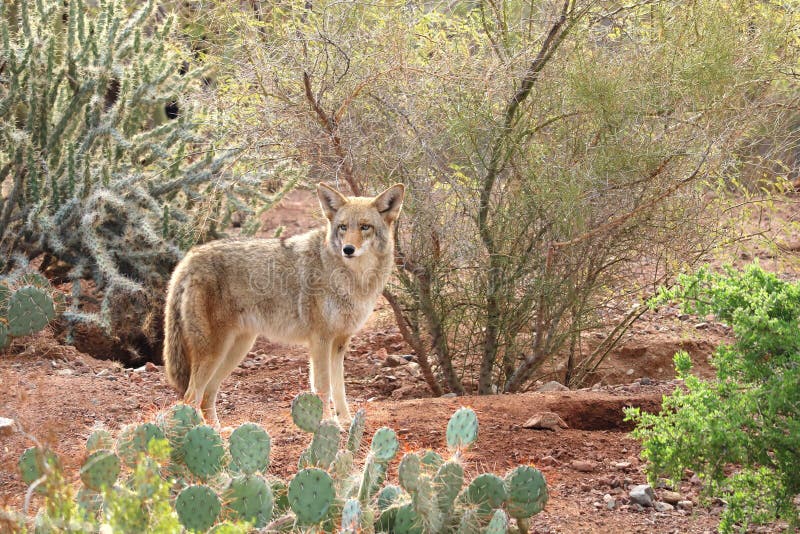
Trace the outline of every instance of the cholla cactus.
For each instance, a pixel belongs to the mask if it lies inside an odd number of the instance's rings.
[[[161,303],[170,272],[187,246],[216,234],[215,223],[224,222],[229,200],[239,209],[249,204],[270,205],[277,197],[263,194],[259,180],[235,179],[225,171],[235,153],[215,150],[213,140],[199,130],[201,114],[185,96],[201,85],[202,70],[190,68],[173,35],[174,16],[159,17],[153,0],[146,0],[131,14],[122,0],[36,0],[0,1],[0,236],[0,257],[8,256],[23,241],[27,251],[44,252],[71,266],[74,299],[65,316],[72,323],[94,320],[119,338],[146,338],[155,343],[160,334]],[[83,312],[79,279],[92,278],[104,295],[99,315]],[[174,119],[167,119],[164,105],[177,103],[180,111]]]
[[[473,411],[463,407],[450,420],[448,440],[454,454],[446,460],[433,451],[405,454],[397,467],[400,486],[383,484],[389,463],[395,461],[400,444],[394,431],[385,427],[375,432],[363,462],[353,461],[360,451],[364,422],[363,412],[358,413],[345,441],[330,431],[334,423],[321,420],[320,399],[311,394],[300,394],[292,404],[292,419],[305,431],[314,433],[310,447],[303,454],[307,461],[288,482],[266,477],[272,443],[266,431],[254,423],[245,423],[235,430],[226,442],[213,428],[203,425],[195,409],[181,404],[157,416],[158,426],[152,423],[125,427],[114,445],[107,430],[96,430],[87,441],[87,457],[79,474],[84,486],[77,499],[87,518],[100,522],[108,519],[109,501],[135,492],[136,476],[124,477],[124,465],[137,472],[152,459],[154,447],[168,442],[180,452],[161,452],[162,465],[144,469],[164,476],[172,490],[172,513],[188,531],[233,530],[243,523],[267,531],[432,533],[469,532],[495,534],[527,531],[529,518],[542,510],[547,498],[546,484],[539,470],[521,465],[502,478],[492,474],[481,474],[464,488],[464,470],[460,463],[461,452],[474,445],[477,435],[477,419]],[[20,468],[27,483],[47,478],[45,466],[58,466],[57,459],[32,447],[21,457]],[[334,448],[346,443],[329,463],[328,443],[318,451],[320,440],[333,442]],[[45,494],[56,485],[43,484]]]

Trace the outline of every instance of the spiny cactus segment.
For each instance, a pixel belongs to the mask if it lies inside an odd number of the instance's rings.
[[[207,480],[218,473],[222,469],[225,452],[223,441],[218,432],[208,425],[201,425],[192,429],[186,434],[182,449],[182,454],[186,465],[192,474],[203,480]]]
[[[15,291],[10,298],[8,308],[8,332],[10,336],[18,337],[30,335],[44,328],[49,322],[55,318],[55,308],[53,299],[47,291],[33,286],[25,286]]]
[[[378,462],[387,463],[391,461],[395,456],[399,448],[399,441],[395,432],[391,429],[387,427],[382,427],[375,432],[372,439],[370,449],[374,457]]]
[[[473,444],[477,439],[478,435],[478,424],[477,417],[474,411],[470,408],[462,407],[454,413],[451,417],[447,426],[446,433],[447,445],[450,450],[455,450],[467,448]]]
[[[542,511],[548,499],[548,494],[545,479],[540,471],[530,466],[522,465],[510,471],[506,476],[504,481],[508,497],[508,514],[517,519],[526,519]]]
[[[133,468],[136,464],[140,455],[147,453],[150,442],[154,439],[164,439],[163,431],[156,425],[152,423],[143,423],[138,425],[128,425],[123,428],[117,441],[117,452],[125,465],[128,467]]]
[[[342,509],[340,533],[347,534],[355,534],[361,531],[362,512],[360,502],[356,499],[348,499],[345,503],[343,509]]]
[[[201,423],[199,414],[191,406],[177,405],[156,416],[157,425],[146,423],[124,427],[116,442],[116,454],[110,450],[114,440],[107,430],[97,430],[87,439],[88,456],[79,473],[85,486],[79,492],[78,503],[84,517],[99,519],[108,509],[107,497],[135,494],[134,486],[144,471],[163,480],[178,519],[187,531],[233,532],[245,523],[259,529],[353,533],[359,532],[500,534],[512,531],[509,518],[513,518],[520,533],[528,532],[530,517],[543,509],[548,497],[543,475],[531,466],[520,466],[508,472],[503,480],[492,473],[479,475],[465,488],[460,452],[475,441],[478,426],[471,409],[458,410],[448,426],[448,445],[452,445],[453,455],[447,460],[433,450],[406,453],[397,465],[398,485],[384,485],[388,469],[400,446],[395,432],[385,427],[375,432],[366,455],[360,461],[363,412],[359,412],[340,451],[341,431],[333,421],[323,421],[320,398],[308,393],[294,399],[293,414],[314,435],[300,462],[302,466],[288,484],[277,478],[266,480],[263,475],[269,464],[272,443],[266,430],[251,422],[235,428],[227,442],[214,429]],[[31,448],[19,459],[23,479],[30,484],[42,479],[37,491],[50,492],[63,480],[54,454]],[[181,447],[177,454],[167,448],[167,443]],[[52,480],[43,473],[56,473]]]
[[[322,400],[316,395],[312,393],[301,393],[293,399],[291,407],[291,413],[294,423],[302,430],[312,433],[316,431],[322,419],[324,406]]]
[[[366,417],[365,410],[362,408],[357,411],[353,417],[349,428],[347,442],[347,449],[354,455],[358,453],[366,426]]]
[[[269,465],[269,459],[271,448],[271,440],[269,434],[257,424],[246,422],[233,431],[229,438],[229,447],[232,461],[242,473],[249,475],[259,472],[265,472]]]
[[[103,429],[97,429],[92,432],[87,439],[86,446],[87,452],[92,452],[103,449],[114,449],[114,441],[110,431]]]
[[[292,510],[301,524],[315,524],[322,520],[334,500],[335,494],[333,481],[326,471],[318,468],[306,468],[297,473],[290,483],[288,489],[288,500]]]
[[[93,452],[87,457],[82,466],[80,472],[80,477],[87,488],[98,492],[113,485],[116,481],[121,469],[121,463],[119,458],[113,451],[100,449]]]
[[[271,488],[262,477],[255,475],[245,475],[232,479],[224,494],[226,507],[232,511],[233,519],[250,522],[257,528],[262,528],[267,525],[273,513],[274,500]]]
[[[213,526],[221,512],[221,503],[219,498],[211,487],[204,485],[193,485],[181,490],[175,503],[175,509],[182,525],[188,530],[196,532],[205,532]]]

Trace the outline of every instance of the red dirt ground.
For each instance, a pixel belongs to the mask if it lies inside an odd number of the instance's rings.
[[[682,316],[674,308],[648,314],[633,327],[625,343],[611,355],[601,371],[602,384],[586,390],[481,397],[431,398],[414,363],[391,368],[383,366],[388,354],[410,354],[393,324],[387,304],[380,302],[376,313],[354,341],[346,363],[348,398],[353,408],[366,408],[369,434],[383,424],[395,428],[407,449],[430,448],[444,452],[443,433],[450,414],[461,405],[469,405],[478,413],[481,429],[478,444],[466,461],[468,475],[487,469],[501,474],[515,464],[530,463],[542,469],[552,495],[545,511],[534,518],[533,529],[539,533],[619,532],[662,533],[701,533],[715,531],[722,503],[704,507],[698,500],[699,486],[688,477],[675,490],[695,504],[692,511],[657,512],[651,508],[638,509],[628,501],[628,488],[646,482],[638,443],[630,437],[621,412],[626,405],[657,411],[662,397],[676,387],[671,361],[675,350],[686,349],[694,356],[697,372],[707,376],[712,372],[707,360],[716,345],[730,334],[724,326],[710,321]],[[77,467],[83,458],[85,437],[99,424],[114,430],[124,424],[144,420],[178,400],[159,366],[149,365],[136,371],[110,361],[97,360],[59,342],[49,330],[37,336],[16,341],[0,358],[0,416],[14,418],[28,435],[51,444],[64,457],[67,473],[77,480]],[[299,454],[310,440],[290,422],[290,400],[308,387],[305,349],[275,345],[261,339],[243,363],[224,384],[218,408],[223,425],[234,426],[249,420],[262,424],[273,437],[272,474],[288,475],[294,471]],[[32,442],[24,433],[0,436],[0,503],[19,510],[26,490],[15,467],[18,457]],[[280,224],[290,235],[314,224],[316,205],[308,193],[294,192],[265,220],[265,235]],[[556,411],[570,427],[556,431],[522,429],[522,425],[530,416],[539,411]],[[602,501],[606,493],[616,498],[617,508],[608,511]],[[759,532],[780,532],[776,525]],[[588,466],[572,464],[575,460],[589,461]]]

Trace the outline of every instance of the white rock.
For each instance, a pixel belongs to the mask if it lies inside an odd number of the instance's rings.
[[[0,435],[6,436],[12,434],[14,431],[14,420],[4,417],[0,417]]]
[[[556,381],[551,381],[544,384],[535,390],[538,392],[548,392],[565,391],[569,391],[569,388],[560,383]]]
[[[654,503],[654,507],[656,511],[661,512],[666,512],[673,511],[674,507],[670,504],[665,502],[658,501]]]
[[[633,486],[630,490],[629,494],[632,501],[638,505],[648,507],[653,506],[653,502],[655,501],[655,494],[652,488],[649,484]]]

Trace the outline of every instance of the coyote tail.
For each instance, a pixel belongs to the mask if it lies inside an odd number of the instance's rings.
[[[181,312],[181,303],[185,287],[186,277],[180,277],[171,284],[168,292],[165,313],[165,337],[163,357],[166,373],[169,381],[178,391],[182,397],[187,389],[191,372],[186,357]]]

